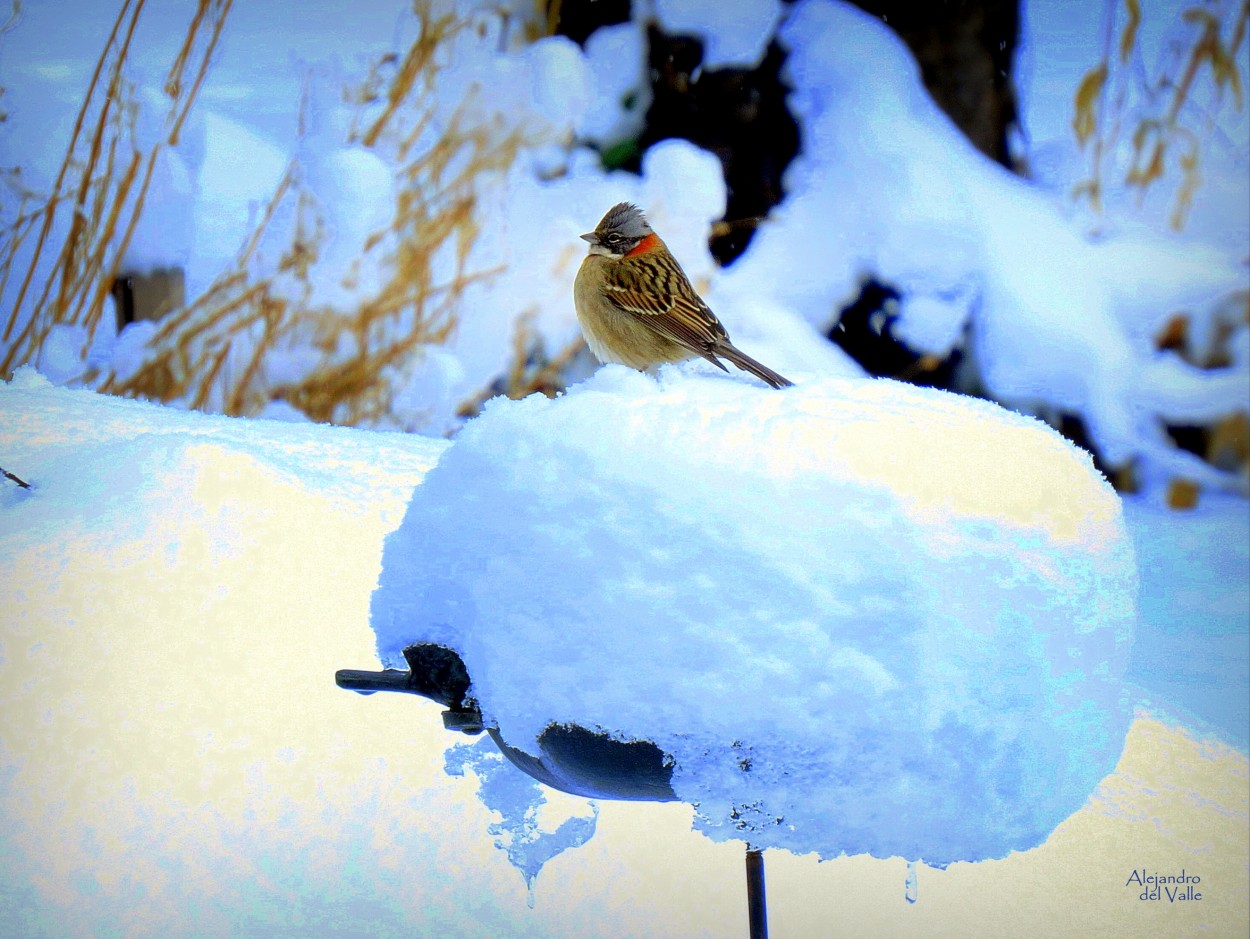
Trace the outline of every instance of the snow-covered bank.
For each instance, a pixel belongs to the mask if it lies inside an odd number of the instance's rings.
[[[36,937],[134,932],[169,935],[287,936],[440,932],[468,936],[718,936],[746,934],[740,845],[714,843],[691,831],[692,812],[683,805],[602,803],[593,839],[548,861],[535,883],[535,907],[529,910],[524,882],[487,829],[500,820],[477,800],[474,776],[448,777],[442,751],[464,739],[443,731],[436,706],[407,696],[356,696],[334,688],[333,671],[376,662],[368,611],[387,533],[399,525],[409,494],[446,445],[413,437],[220,419],[59,389],[28,375],[0,387],[0,465],[36,486],[24,492],[5,482],[0,515],[0,845],[0,933]],[[919,870],[917,904],[904,902],[904,861],[849,857],[822,863],[782,851],[768,851],[770,922],[779,935],[1031,934],[1041,923],[1051,936],[1232,934],[1247,917],[1246,755],[1140,712],[1115,773],[1039,848],[995,861]],[[1208,887],[1200,904],[1141,903],[1125,880],[1144,865],[1159,873],[1196,872]],[[1174,590],[1224,603],[1240,594],[1190,591],[1209,575],[1210,556],[1192,543],[1186,564],[1161,565]],[[1175,515],[1147,519],[1127,513],[1137,543],[1167,544]],[[586,812],[585,801],[549,792],[543,827]],[[1177,621],[1178,635],[1202,624]]]

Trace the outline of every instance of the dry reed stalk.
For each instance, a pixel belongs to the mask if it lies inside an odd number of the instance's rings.
[[[421,365],[421,347],[444,343],[452,336],[463,314],[461,300],[468,287],[497,273],[493,270],[469,271],[469,255],[479,235],[478,199],[481,180],[503,175],[528,141],[522,128],[481,121],[473,116],[472,101],[467,99],[432,133],[438,75],[437,50],[473,26],[449,13],[438,17],[419,7],[418,34],[404,57],[386,56],[376,64],[356,92],[358,110],[351,139],[394,165],[396,200],[390,225],[368,236],[360,249],[360,263],[380,259],[381,280],[348,311],[313,302],[315,269],[323,237],[312,196],[303,185],[298,164],[293,163],[234,264],[200,298],[166,318],[150,342],[144,365],[130,376],[104,375],[103,390],[220,409],[232,414],[256,414],[269,400],[284,400],[314,420],[356,424],[381,422],[388,413],[397,383]],[[257,251],[263,235],[284,237],[269,227],[293,201],[297,221],[273,272],[258,275]],[[293,349],[318,350],[320,361],[299,379],[276,382],[268,378],[269,364]],[[382,79],[382,71],[398,63],[391,78]],[[451,256],[450,272],[438,261]]]
[[[102,74],[110,59],[110,53],[130,11],[130,0],[126,0],[118,14],[111,32],[95,68],[72,132],[71,139],[50,196],[42,210],[32,217],[43,217],[36,244],[34,257],[27,270],[0,340],[8,343],[17,324],[22,321],[23,304],[37,269],[38,262],[46,245],[56,213],[65,197],[65,187],[83,129]],[[6,234],[7,243],[3,265],[6,282],[20,242],[29,232],[23,226],[15,225]],[[36,324],[36,315],[30,315],[19,343],[14,345],[0,364],[0,375],[6,378],[10,375],[15,352],[21,351],[20,342]],[[108,121],[111,96],[107,94],[96,123],[96,140],[101,136]],[[133,14],[126,32],[127,37],[132,36],[140,6]],[[79,196],[81,200],[83,186],[91,179],[86,172],[80,174]],[[118,73],[129,39],[117,58],[114,70]],[[44,289],[44,300],[50,291],[54,279],[49,277]],[[92,154],[98,154],[98,148],[92,148]]]
[[[35,362],[52,329],[59,324],[85,326],[88,347],[101,321],[106,297],[132,239],[161,151],[174,144],[200,89],[233,0],[201,0],[164,85],[169,98],[165,135],[144,153],[137,144],[134,124],[136,112],[125,77],[126,63],[145,0],[124,0],[94,69],[53,187],[37,211],[26,215],[22,210],[32,196],[26,193],[16,219],[6,229],[0,255],[0,290],[7,285],[23,244],[38,228],[33,250],[5,324],[0,376],[7,378],[20,363]],[[68,212],[68,232],[58,251],[49,240],[57,218]],[[45,256],[55,250],[56,256],[40,287],[34,284]],[[184,92],[184,74],[194,64],[196,77]]]
[[[1130,60],[1139,55],[1138,32],[1142,14],[1139,0],[1124,0],[1126,18],[1117,43],[1113,43],[1118,0],[1107,0],[1103,31],[1103,51],[1099,62],[1085,74],[1075,94],[1073,127],[1080,148],[1089,150],[1089,177],[1074,187],[1073,197],[1088,199],[1095,212],[1102,213],[1105,166],[1108,156],[1117,150],[1125,124],[1132,124],[1131,155],[1122,183],[1138,192],[1139,202],[1153,185],[1166,177],[1170,158],[1180,174],[1169,222],[1174,231],[1183,228],[1201,179],[1202,137],[1182,121],[1198,77],[1208,70],[1218,96],[1230,93],[1238,111],[1243,107],[1242,47],[1250,20],[1250,0],[1228,5],[1224,15],[1198,4],[1185,9],[1180,17],[1190,30],[1183,65],[1169,63],[1151,77],[1142,63],[1130,70]],[[1146,76],[1134,81],[1132,75]]]
[[[1173,166],[1179,174],[1168,223],[1176,231],[1183,229],[1201,178],[1202,146],[1207,138],[1189,125],[1202,110],[1192,102],[1199,77],[1209,73],[1218,107],[1228,95],[1238,111],[1244,106],[1243,55],[1250,13],[1250,0],[1233,0],[1222,5],[1196,4],[1181,12],[1181,20],[1188,32],[1177,58],[1166,62],[1152,75],[1142,60],[1138,42],[1142,11],[1139,0],[1122,0],[1126,15],[1116,43],[1115,30],[1119,0],[1106,0],[1102,58],[1084,77],[1076,93],[1073,126],[1079,146],[1089,154],[1089,177],[1073,189],[1073,197],[1087,199],[1095,213],[1102,214],[1108,161],[1127,141],[1129,153],[1122,184],[1137,192],[1139,206],[1149,190],[1165,179]],[[1225,322],[1225,308],[1243,306],[1250,313],[1243,291],[1234,290],[1214,311],[1216,322],[1212,349],[1189,348],[1189,313],[1174,313],[1155,342],[1156,349],[1171,349],[1196,368],[1222,368],[1232,361],[1229,341],[1239,326]],[[1229,444],[1246,422],[1242,412],[1203,429],[1207,462],[1229,464],[1223,468],[1245,472],[1248,460],[1243,451]],[[1186,480],[1172,480],[1168,492],[1169,504],[1177,508],[1192,507],[1197,501],[1197,486]],[[1215,122],[1212,113],[1200,116],[1209,131]],[[1123,140],[1125,127],[1132,127],[1131,136]]]

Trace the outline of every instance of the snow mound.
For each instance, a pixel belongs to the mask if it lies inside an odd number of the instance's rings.
[[[575,724],[657,744],[674,762],[674,791],[697,807],[697,826],[710,835],[801,852],[895,855],[936,863],[997,857],[1040,844],[1117,763],[1130,717],[1121,683],[1135,611],[1136,573],[1117,497],[1086,456],[1044,425],[985,402],[883,380],[811,379],[781,393],[693,364],[649,376],[611,365],[561,398],[495,399],[462,433],[416,490],[401,527],[388,538],[371,616],[384,662],[402,667],[401,649],[422,640],[460,651],[484,715],[512,746],[537,752],[536,739],[549,724]]]

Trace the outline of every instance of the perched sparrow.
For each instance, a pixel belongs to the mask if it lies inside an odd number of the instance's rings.
[[[636,206],[623,202],[610,209],[593,232],[579,236],[591,245],[575,279],[574,298],[579,323],[590,349],[601,362],[615,362],[641,370],[664,363],[677,362],[700,356],[728,372],[720,357],[762,379],[776,389],[793,383],[740,351],[730,341],[724,326],[694,290],[682,268]]]

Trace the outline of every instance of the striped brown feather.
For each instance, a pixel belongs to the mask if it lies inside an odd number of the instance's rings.
[[[723,367],[710,353],[715,346],[727,339],[727,333],[710,309],[695,292],[683,270],[666,249],[661,252],[648,252],[648,264],[626,260],[617,265],[612,281],[605,285],[607,298],[620,310],[634,315],[649,326]]]

